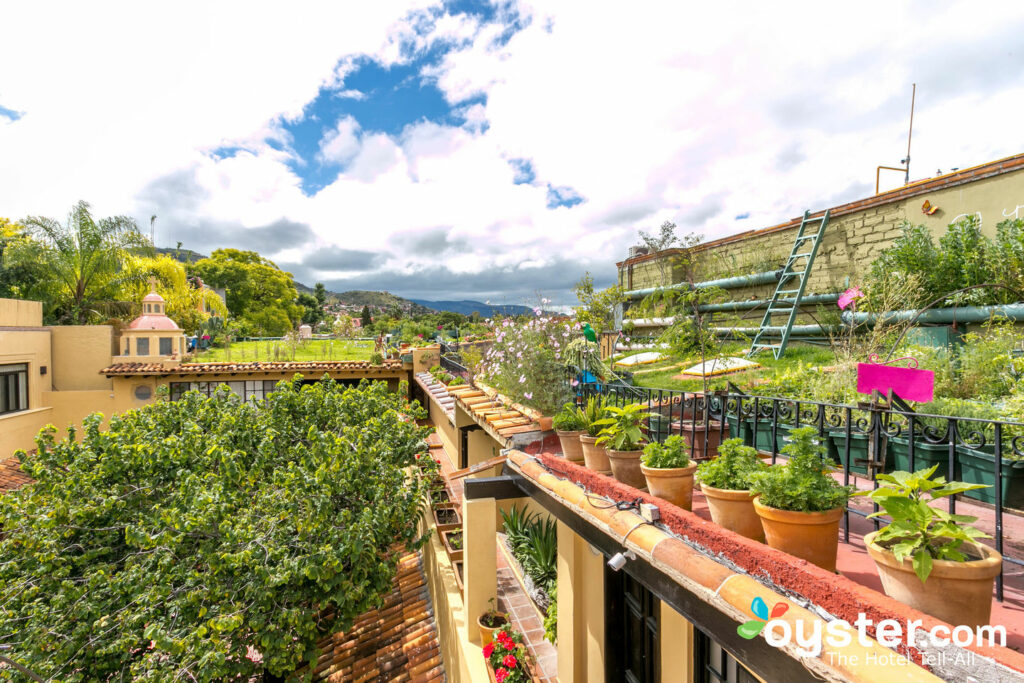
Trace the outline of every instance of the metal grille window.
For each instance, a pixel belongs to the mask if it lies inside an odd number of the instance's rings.
[[[136,355],[141,356],[145,356],[149,355],[149,337],[141,337],[136,340]]]
[[[269,380],[247,380],[241,381],[186,382],[174,382],[170,383],[171,400],[179,400],[189,391],[197,391],[205,396],[213,396],[221,385],[227,385],[230,390],[246,400],[261,400],[271,393],[278,382]]]
[[[162,356],[167,356],[173,354],[172,345],[172,338],[168,337],[160,337],[159,340],[159,354]]]
[[[28,364],[15,364],[13,365],[0,365],[0,414],[4,414],[28,410]]]

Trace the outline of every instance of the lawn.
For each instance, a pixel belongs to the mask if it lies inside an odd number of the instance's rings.
[[[709,389],[724,388],[727,380],[743,388],[749,387],[758,381],[772,377],[781,371],[794,368],[801,364],[807,366],[830,365],[836,362],[835,354],[827,347],[791,342],[782,358],[777,360],[768,350],[750,359],[761,364],[761,368],[709,378]],[[640,366],[634,373],[634,383],[644,387],[695,391],[703,389],[701,380],[680,380],[672,378],[686,369],[702,362],[698,354],[691,358],[681,359],[675,358],[648,365]],[[707,361],[719,356],[731,356],[744,357],[749,344],[738,342],[724,344],[718,353],[707,356]],[[619,354],[624,357],[632,354]]]
[[[332,340],[306,340],[295,344],[285,341],[256,341],[234,342],[227,347],[213,348],[195,355],[194,362],[240,362],[263,361],[322,361],[369,360],[374,348],[374,341],[336,339]]]

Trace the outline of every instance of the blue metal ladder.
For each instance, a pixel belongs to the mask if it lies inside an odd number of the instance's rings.
[[[747,356],[752,356],[765,349],[771,349],[776,360],[782,356],[787,346],[811,269],[823,235],[830,218],[830,210],[826,210],[822,217],[811,220],[809,211],[805,211],[789,257],[783,269],[775,290]],[[786,323],[782,326],[772,326],[772,315],[786,315]],[[769,335],[781,337],[777,343],[768,343],[762,340]],[[808,227],[812,230],[817,222],[817,232],[808,233]]]

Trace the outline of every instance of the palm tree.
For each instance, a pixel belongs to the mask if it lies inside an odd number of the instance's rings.
[[[38,286],[39,292],[46,303],[49,316],[63,323],[82,324],[124,308],[131,294],[132,286],[146,275],[127,265],[132,251],[151,250],[152,244],[140,232],[134,220],[126,215],[93,220],[88,202],[80,201],[72,209],[64,225],[45,217],[29,217],[20,222],[37,238],[9,255],[13,262],[33,262],[41,266],[48,275]]]

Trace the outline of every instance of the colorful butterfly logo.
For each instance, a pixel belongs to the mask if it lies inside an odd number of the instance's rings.
[[[760,597],[755,597],[751,604],[751,611],[758,618],[745,622],[737,627],[737,631],[739,635],[746,639],[752,639],[760,634],[768,620],[777,618],[782,616],[789,608],[788,604],[781,602],[776,603],[773,607],[769,616],[769,612],[766,602]]]

